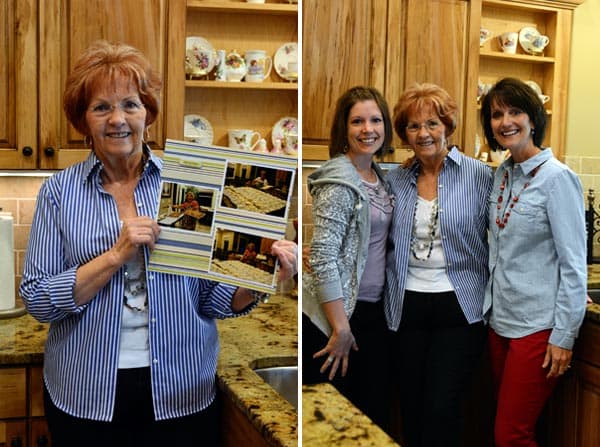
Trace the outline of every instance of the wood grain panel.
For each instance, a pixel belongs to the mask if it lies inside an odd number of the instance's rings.
[[[87,156],[89,149],[84,147],[82,137],[67,122],[62,111],[62,95],[66,78],[80,54],[94,41],[98,39],[127,43],[141,50],[148,58],[154,67],[160,71],[166,82],[167,46],[167,0],[150,0],[142,2],[135,0],[51,0],[40,2],[40,99],[40,114],[45,118],[40,120],[40,148],[53,147],[56,155],[52,157],[41,156],[40,167],[53,169],[65,167],[65,162],[74,158],[78,160]],[[149,143],[154,147],[161,147],[164,143],[164,118],[160,114],[157,121],[151,128]],[[58,155],[64,150],[73,151],[68,155]],[[131,21],[131,17],[135,17],[135,27]]]
[[[383,0],[358,0],[350,2],[338,0],[326,2],[315,0],[303,0],[303,63],[302,67],[303,85],[303,122],[302,129],[304,142],[310,144],[321,144],[329,139],[329,130],[332,116],[337,98],[347,89],[356,85],[370,85],[384,91],[386,18],[387,14],[387,2]]]
[[[0,371],[0,419],[26,417],[27,413],[26,384],[26,368],[2,368]]]
[[[36,167],[37,135],[37,32],[37,2],[33,0],[12,1],[1,1],[0,8],[0,95],[5,99],[0,106],[0,169],[32,169]],[[33,152],[29,157],[23,156],[21,150],[26,146],[30,146]]]

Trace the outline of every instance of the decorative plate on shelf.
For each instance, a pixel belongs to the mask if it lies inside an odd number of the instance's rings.
[[[191,140],[199,143],[211,145],[213,142],[214,135],[212,126],[208,120],[202,116],[194,114],[184,115],[184,136],[186,140]]]
[[[278,139],[282,141],[283,144],[285,144],[285,138],[286,134],[291,133],[298,133],[298,122],[296,118],[290,117],[284,117],[279,120],[274,126],[272,130],[272,139],[273,147],[275,147]]]
[[[532,27],[525,27],[520,30],[519,35],[519,42],[524,51],[529,54],[536,55],[540,55],[540,49],[534,46],[534,42],[542,36],[537,29]]]
[[[294,42],[288,42],[281,46],[276,52],[274,56],[273,63],[275,69],[278,75],[284,79],[290,81],[296,81],[298,78],[298,44]]]
[[[185,70],[187,75],[198,76],[198,77],[207,75],[215,67],[216,61],[216,53],[213,47],[205,38],[197,36],[186,37],[186,51]]]
[[[534,90],[537,95],[542,95],[542,91],[540,86],[534,81],[530,80],[525,80],[524,83]]]

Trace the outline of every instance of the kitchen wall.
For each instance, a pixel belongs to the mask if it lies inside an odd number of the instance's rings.
[[[600,0],[587,0],[575,10],[572,40],[568,111],[567,118],[566,151],[566,163],[579,174],[585,190],[593,188],[600,193],[600,140],[594,130],[598,124],[598,116],[597,109],[600,104],[600,81],[597,76],[600,71],[600,39],[598,35],[600,31]]]

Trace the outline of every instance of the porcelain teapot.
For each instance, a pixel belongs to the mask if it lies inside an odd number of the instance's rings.
[[[246,76],[247,72],[247,66],[245,61],[243,57],[235,50],[234,50],[226,56],[225,63],[225,74],[227,81],[234,82],[240,82]]]

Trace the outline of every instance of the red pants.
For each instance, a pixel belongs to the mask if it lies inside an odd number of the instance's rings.
[[[497,399],[497,409],[495,423],[495,442],[497,447],[534,447],[538,445],[535,439],[536,423],[545,404],[552,392],[557,382],[556,378],[549,379],[545,378],[550,368],[542,368],[551,330],[541,331],[521,338],[513,339],[500,336],[490,329],[489,334],[489,343],[493,377]]]

